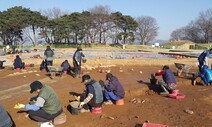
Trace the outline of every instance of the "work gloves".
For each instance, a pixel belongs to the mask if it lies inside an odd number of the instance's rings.
[[[15,105],[14,108],[17,109],[25,108],[25,106],[26,105],[22,104],[19,103]]]
[[[85,103],[84,102],[80,102],[79,106],[77,107],[82,108]]]

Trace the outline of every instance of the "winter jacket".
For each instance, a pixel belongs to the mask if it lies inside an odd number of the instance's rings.
[[[162,77],[165,83],[169,84],[174,83],[176,84],[176,79],[173,72],[169,69],[165,69],[167,70],[163,70],[154,74],[157,76],[163,75],[162,76]]]
[[[100,86],[99,82],[97,82],[94,80],[90,79],[86,84],[86,95],[87,97],[89,93],[93,94],[94,97],[93,98],[95,103],[98,104],[102,103],[103,101],[103,95],[101,85]],[[90,92],[89,90],[88,86],[89,87],[91,88]]]
[[[108,86],[110,90],[111,91],[117,96],[120,98],[124,98],[125,94],[124,88],[123,87],[119,81],[116,77],[111,77],[109,82],[108,85],[110,86]]]

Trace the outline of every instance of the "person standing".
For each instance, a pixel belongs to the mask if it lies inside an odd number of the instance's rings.
[[[170,70],[169,66],[165,65],[164,67],[163,65],[162,71],[157,72],[153,74],[152,73],[152,77],[158,76],[162,76],[163,80],[158,82],[158,84],[162,87],[163,91],[164,92],[160,92],[160,94],[168,94],[174,92],[172,91],[176,89],[176,79],[173,72]]]
[[[86,84],[85,85],[85,91],[80,97],[80,102],[81,100],[79,107],[84,107],[81,110],[81,112],[88,112],[93,108],[102,106],[103,101],[103,97],[102,88],[100,84],[89,76],[89,74],[88,76],[87,74],[82,76],[82,83]]]
[[[11,118],[8,114],[7,112],[1,104],[0,105],[0,127],[15,127],[15,126]]]
[[[47,63],[47,67],[48,65],[52,66],[53,65],[53,61],[54,51],[49,47],[51,46],[47,46],[46,51],[45,49],[44,55]]]
[[[105,89],[104,91],[104,95],[106,100],[107,101],[103,103],[107,104],[113,104],[113,101],[115,101],[123,99],[125,95],[125,93],[124,89],[122,85],[119,81],[117,77],[116,77],[110,73],[107,73],[106,78],[106,80],[110,81],[107,83],[109,84],[103,84]]]
[[[29,117],[34,120],[40,122],[47,122],[52,121],[52,120],[63,112],[62,110],[62,106],[61,105],[58,97],[54,90],[50,86],[44,85],[39,81],[35,81],[30,84],[31,91],[29,92],[31,93],[35,92],[38,94],[36,99],[32,100],[33,103],[24,105],[25,104],[18,104],[17,108],[25,108],[28,112],[29,110]]]
[[[207,67],[209,63],[208,62],[208,58],[211,53],[212,55],[212,47],[211,49],[203,51],[199,56],[198,58],[199,66],[199,70],[201,73],[201,67],[202,69],[203,65],[207,65]],[[210,68],[210,67],[209,66],[209,68]]]
[[[74,71],[75,75],[74,76],[75,78],[79,78],[80,77],[81,69],[81,65],[82,57],[86,57],[85,56],[82,52],[82,49],[78,47],[77,48],[77,49],[74,54],[73,57],[73,61]]]

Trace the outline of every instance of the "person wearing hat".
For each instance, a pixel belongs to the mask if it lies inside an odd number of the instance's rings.
[[[82,76],[82,83],[86,84],[85,85],[85,91],[80,97],[80,102],[81,100],[79,107],[82,107],[81,112],[88,112],[93,108],[102,106],[103,100],[103,95],[101,86],[98,82],[93,79],[91,79],[91,77],[87,74]]]
[[[59,99],[57,95],[54,90],[50,86],[44,85],[39,81],[35,81],[30,84],[30,89],[31,87],[30,93],[34,93],[34,92],[38,94],[36,100],[34,100],[34,103],[23,105],[25,104],[18,104],[16,108],[24,108],[29,111],[29,117],[34,120],[40,122],[47,122],[51,121],[56,117],[62,113],[62,107],[59,101]]]
[[[169,66],[165,65],[166,66],[163,66],[162,70],[152,74],[152,77],[158,76],[162,76],[163,80],[159,81],[158,83],[161,87],[163,90],[164,91],[159,93],[162,94],[168,94],[174,92],[172,91],[176,89],[176,79],[173,72],[170,70]]]
[[[45,49],[44,54],[47,64],[47,65],[52,66],[53,65],[53,61],[54,51],[49,47],[51,46],[47,46],[46,51]]]
[[[79,78],[80,77],[81,69],[81,65],[82,57],[86,57],[85,56],[82,52],[82,49],[78,47],[77,48],[77,49],[74,54],[73,57],[73,61],[74,71],[75,75],[74,76],[75,78]]]
[[[210,55],[211,53],[212,55],[212,47],[211,49],[203,51],[199,56],[198,58],[199,66],[199,72],[201,72],[203,65],[207,65],[207,67],[209,63],[208,62],[208,58]],[[210,68],[210,67],[209,66],[209,68]]]
[[[107,104],[113,104],[113,101],[115,101],[123,99],[125,95],[125,93],[124,89],[122,85],[119,81],[117,77],[116,77],[110,73],[107,73],[106,78],[106,80],[110,81],[107,83],[109,84],[103,84],[105,89],[104,91],[104,95],[106,100],[107,101],[103,103]]]

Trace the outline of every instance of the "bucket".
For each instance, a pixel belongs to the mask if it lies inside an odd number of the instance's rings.
[[[62,124],[66,122],[66,115],[63,111],[61,114],[54,118],[53,123],[54,125],[58,125]]]
[[[16,71],[19,72],[22,70],[20,68],[16,68]]]
[[[118,100],[114,103],[117,105],[124,105],[124,99],[119,99],[121,100]]]
[[[93,113],[91,114],[100,114],[102,111],[102,107],[97,107],[93,108],[91,112]]]
[[[67,74],[67,71],[64,71],[63,74]]]
[[[69,106],[70,104],[70,111],[72,115],[78,115],[80,112],[81,108],[79,108],[79,106],[80,102],[76,101],[72,101],[74,102],[70,102]]]

